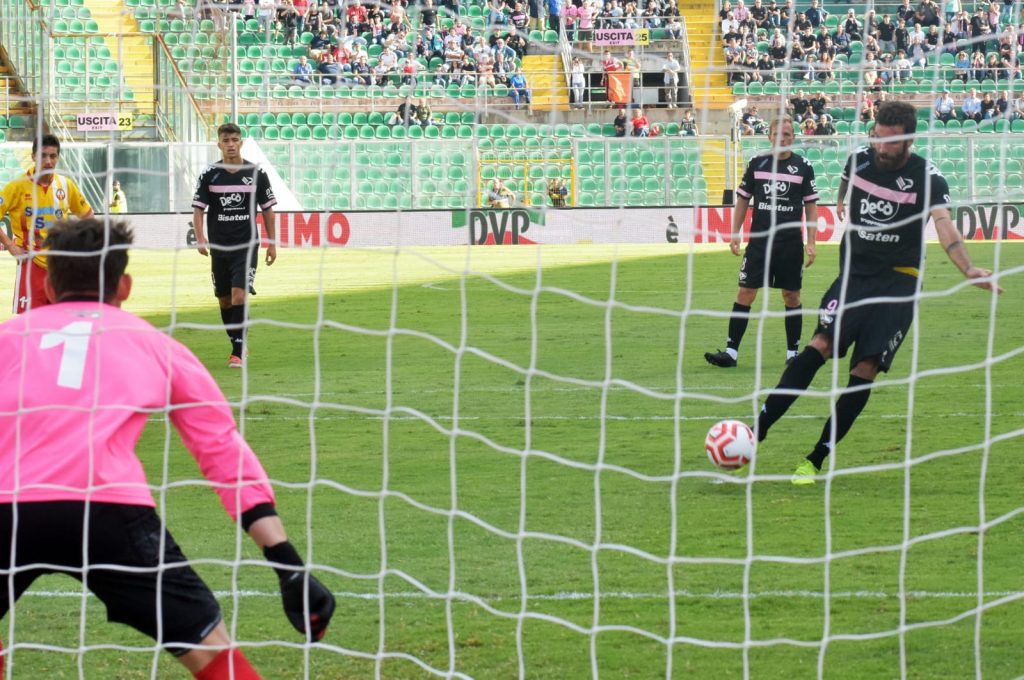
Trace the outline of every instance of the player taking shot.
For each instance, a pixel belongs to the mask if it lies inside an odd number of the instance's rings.
[[[44,244],[50,251],[46,293],[53,304],[0,323],[0,616],[4,616],[39,575],[64,574],[80,580],[105,604],[109,620],[128,625],[151,637],[201,680],[250,680],[260,677],[232,642],[213,594],[195,572],[155,511],[154,499],[135,448],[147,420],[155,413],[169,418],[228,512],[248,533],[277,573],[285,614],[295,629],[314,640],[322,638],[335,609],[335,598],[305,567],[275,510],[274,493],[259,460],[237,430],[230,407],[209,372],[185,346],[119,307],[131,292],[132,280],[125,272],[132,235],[126,224],[87,220],[53,224]]]
[[[48,304],[44,289],[48,258],[41,252],[48,228],[53,222],[73,215],[82,218],[93,217],[93,210],[77,186],[71,179],[55,172],[61,153],[60,140],[51,134],[33,140],[32,151],[36,166],[25,175],[7,184],[0,194],[0,221],[9,214],[14,238],[9,238],[4,229],[0,228],[0,241],[10,254],[18,259],[14,293],[14,311],[20,314],[30,309]]]
[[[193,201],[193,222],[200,255],[210,257],[214,291],[219,303],[221,317],[232,346],[228,366],[241,369],[245,355],[246,295],[252,291],[258,263],[260,238],[256,221],[257,206],[262,212],[263,222],[269,241],[266,251],[266,264],[271,266],[276,259],[274,206],[276,202],[267,173],[241,156],[242,141],[240,128],[231,122],[218,127],[218,144],[223,160],[209,166],[199,177]],[[209,238],[204,230],[204,212],[208,218]]]
[[[866,405],[877,373],[888,370],[913,321],[925,251],[925,228],[931,217],[940,242],[952,263],[976,286],[999,293],[1003,291],[991,279],[992,271],[974,266],[949,213],[950,197],[946,180],[932,163],[911,152],[917,120],[914,106],[906,102],[892,101],[878,105],[870,145],[850,155],[841,178],[836,211],[840,220],[844,220],[849,205],[849,223],[841,242],[839,275],[822,298],[819,311],[819,323],[811,342],[784,372],[776,388],[765,401],[754,429],[761,442],[773,425],[808,386],[828,358],[843,358],[852,349],[849,383],[835,404],[835,418],[829,417],[813,450],[797,467],[792,479],[794,484],[810,484],[835,445],[842,440]]]
[[[786,360],[791,361],[798,353],[802,324],[800,291],[806,251],[806,267],[814,263],[816,253],[817,205],[818,196],[813,165],[791,151],[794,137],[793,122],[788,116],[772,120],[769,131],[773,141],[773,153],[754,157],[749,163],[736,193],[738,197],[733,212],[730,246],[733,255],[740,255],[742,227],[749,207],[753,209],[750,239],[740,266],[738,291],[729,322],[726,350],[704,354],[707,363],[721,367],[736,367],[739,348],[747,328],[751,307],[763,285],[781,289],[786,312],[785,325],[787,348]],[[808,244],[803,244],[801,219],[806,219]]]

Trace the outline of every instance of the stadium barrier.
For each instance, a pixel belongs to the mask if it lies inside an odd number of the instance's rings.
[[[280,246],[304,248],[333,247],[368,247],[559,244],[711,244],[728,242],[733,208],[726,206],[620,209],[476,209],[460,211],[362,212],[285,212],[277,214],[277,233]],[[982,204],[954,207],[954,221],[965,240],[1024,240],[1024,204]],[[189,214],[120,215],[135,227],[137,247],[157,249],[194,247],[195,237]],[[819,206],[818,242],[838,242],[840,232],[834,206]],[[936,240],[934,227],[929,225],[925,237]]]

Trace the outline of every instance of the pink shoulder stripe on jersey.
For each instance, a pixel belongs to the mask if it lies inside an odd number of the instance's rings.
[[[195,208],[205,209],[209,205],[200,201],[193,201],[192,206]]]
[[[784,181],[798,184],[802,183],[804,178],[800,175],[796,175],[783,173],[778,173],[767,171],[755,171],[754,174],[755,179],[771,180],[778,181]]]
[[[854,186],[863,190],[875,197],[902,204],[916,204],[918,195],[917,192],[906,192],[896,191],[886,187],[881,186],[866,179],[859,175],[854,177],[853,182]]]
[[[741,188],[737,188],[736,193],[745,198],[750,198],[752,195]]]
[[[255,192],[255,185],[250,185],[241,184],[239,185],[211,185],[208,190],[214,193],[223,193],[244,192],[248,193]]]
[[[819,194],[815,193],[804,197],[804,202],[808,202],[817,201],[819,198]]]
[[[260,206],[264,210],[277,204],[276,200],[272,200],[265,203]]]

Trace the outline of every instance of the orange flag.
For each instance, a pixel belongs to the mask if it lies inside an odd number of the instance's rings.
[[[612,72],[607,74],[608,83],[607,88],[608,101],[613,103],[626,104],[630,103],[631,98],[632,76],[630,72],[626,71]]]

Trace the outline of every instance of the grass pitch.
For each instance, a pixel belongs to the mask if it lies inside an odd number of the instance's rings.
[[[846,362],[830,363],[760,448],[753,483],[723,482],[702,452],[703,433],[725,416],[749,420],[782,371],[784,335],[779,294],[769,290],[763,321],[750,323],[737,370],[714,369],[701,356],[723,345],[739,260],[726,252],[640,247],[423,249],[416,252],[282,251],[278,265],[260,270],[253,306],[252,353],[245,373],[226,369],[229,346],[209,291],[207,263],[194,253],[132,253],[133,309],[174,334],[204,360],[238,409],[240,424],[276,483],[280,508],[295,543],[339,597],[335,622],[323,644],[306,649],[281,614],[274,576],[228,519],[164,420],[155,417],[139,446],[168,526],[220,598],[231,629],[266,678],[418,678],[445,675],[485,678],[743,678],[881,678],[1018,677],[1024,670],[1018,639],[1024,617],[1024,505],[1019,494],[1024,462],[1024,325],[1024,246],[970,244],[975,262],[1007,271],[999,301],[962,283],[938,246],[931,246],[920,319],[853,430],[836,450],[832,482],[792,488],[787,476],[814,443],[828,414],[831,387],[846,384]],[[187,677],[183,669],[131,630],[106,622],[102,606],[69,578],[40,579],[0,629],[17,677],[106,678]],[[812,310],[836,273],[836,248],[825,245],[805,278],[805,310]],[[815,324],[812,312],[804,321],[805,340]]]

